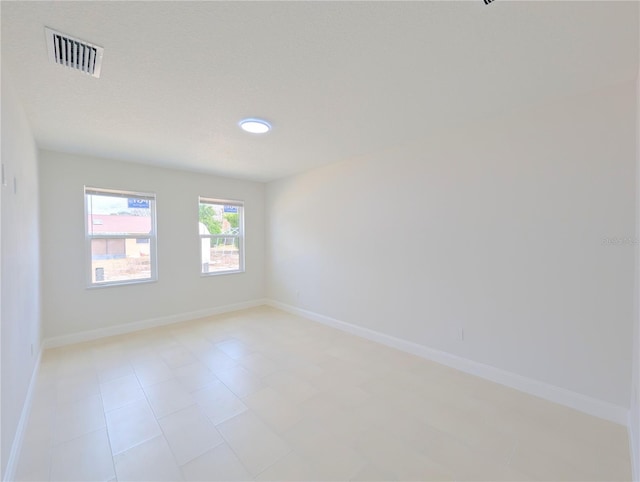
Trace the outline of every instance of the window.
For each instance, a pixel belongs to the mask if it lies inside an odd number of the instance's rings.
[[[86,246],[90,269],[88,276],[88,285],[92,287],[108,285],[153,281],[157,280],[156,257],[155,194],[111,190],[85,187]]]
[[[201,261],[201,274],[214,274],[238,272],[244,271],[244,242],[243,203],[239,201],[209,199],[201,197],[199,201],[199,226]]]

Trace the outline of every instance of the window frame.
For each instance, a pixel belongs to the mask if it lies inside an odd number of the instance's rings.
[[[154,283],[158,281],[157,252],[157,244],[156,209],[157,199],[155,193],[107,188],[101,188],[85,185],[84,189],[85,257],[86,267],[85,271],[86,283],[86,288],[91,289],[137,284]],[[97,282],[93,282],[93,274],[92,239],[124,239],[126,244],[126,239],[149,239],[150,278]],[[149,233],[99,234],[90,234],[89,217],[89,195],[100,195],[116,197],[142,199],[150,201],[151,228]]]
[[[237,235],[223,234],[201,234],[199,229],[200,219],[198,214],[197,232],[198,234],[198,246],[200,270],[200,276],[205,277],[245,273],[245,226],[244,201],[227,199],[215,198],[204,196],[198,196],[198,213],[202,204],[230,206],[234,206],[238,207],[238,222],[239,232]],[[202,251],[202,243],[203,239],[211,239],[214,238],[237,238],[238,242],[239,256],[239,269],[208,272],[203,272]]]

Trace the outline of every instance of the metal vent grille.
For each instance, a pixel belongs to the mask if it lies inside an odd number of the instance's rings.
[[[97,78],[100,76],[103,53],[103,48],[51,29],[45,26],[49,58],[52,62],[87,74]]]

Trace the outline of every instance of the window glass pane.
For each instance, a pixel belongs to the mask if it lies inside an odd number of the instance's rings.
[[[151,279],[150,238],[115,238],[101,239],[91,239],[91,270],[93,283],[105,283],[118,281]]]
[[[89,285],[94,286],[132,282],[154,281],[157,277],[155,248],[156,244],[155,221],[155,194],[122,191],[85,187],[85,207],[87,215],[87,246],[90,262]]]
[[[227,237],[223,236],[213,236],[212,238],[201,238],[202,248],[202,273],[211,273],[227,271],[235,271],[240,270],[240,256],[239,241],[238,237],[232,236]]]
[[[127,197],[106,195],[88,194],[87,199],[88,225],[88,234],[92,235],[109,234],[150,234],[152,225],[151,209],[153,201],[148,199],[139,199],[132,197]]]
[[[201,198],[199,209],[199,233],[201,237],[201,270],[202,274],[238,271],[243,271],[243,223],[242,219],[243,213],[243,204],[238,201],[211,200]]]
[[[239,212],[242,208],[238,206],[208,203],[200,203],[199,215],[200,227],[200,234],[209,234],[213,235],[218,234],[231,234],[238,235],[240,227],[239,224]]]

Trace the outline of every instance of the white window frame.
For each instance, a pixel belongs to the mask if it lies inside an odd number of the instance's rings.
[[[212,204],[228,206],[234,206],[238,208],[238,218],[239,232],[237,235],[229,234],[210,234],[208,235],[200,233],[199,225],[200,221],[198,215],[198,236],[199,243],[198,250],[199,254],[200,274],[204,277],[233,274],[241,273],[245,273],[245,237],[244,214],[244,202],[239,200],[234,200],[215,198],[200,196],[198,200],[198,214],[201,204]],[[211,272],[203,272],[202,253],[202,240],[211,238],[235,238],[238,240],[239,256],[239,269],[224,270]]]
[[[84,194],[85,244],[86,261],[87,265],[86,274],[86,282],[87,288],[97,288],[126,285],[156,282],[158,278],[157,259],[157,240],[156,217],[156,197],[155,193],[149,193],[116,189],[98,188],[84,185]],[[92,270],[93,269],[92,258],[92,240],[97,239],[149,239],[150,245],[149,251],[150,267],[151,274],[149,278],[94,282]],[[89,195],[102,195],[116,197],[141,199],[150,201],[151,230],[148,234],[134,233],[104,234],[91,234],[89,223]]]

